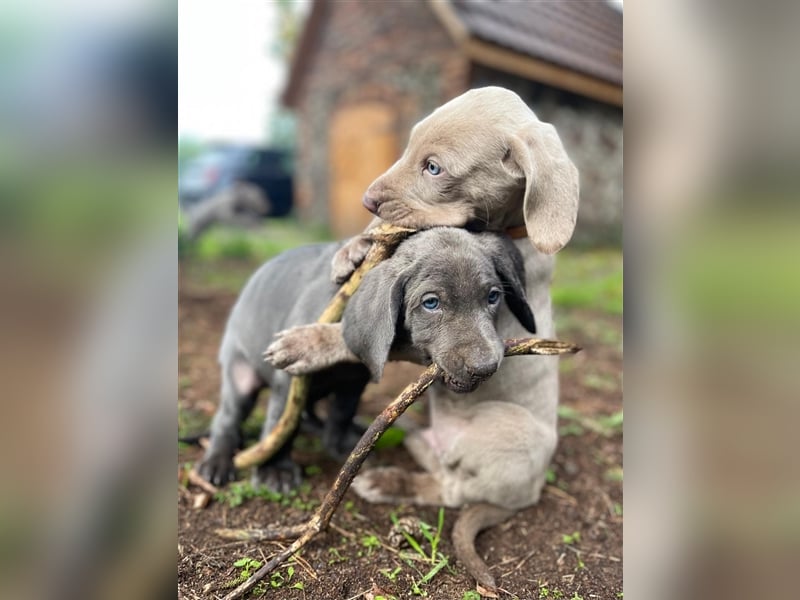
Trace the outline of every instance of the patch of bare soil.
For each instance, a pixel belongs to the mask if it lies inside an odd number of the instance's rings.
[[[583,312],[559,332],[559,338],[583,345],[583,353],[564,360],[573,362],[562,370],[562,435],[552,466],[551,478],[538,505],[521,512],[507,522],[483,533],[478,539],[478,550],[489,564],[507,598],[612,599],[622,596],[622,429],[602,419],[621,410],[621,347],[608,332],[621,331],[621,319]],[[299,558],[287,564],[248,597],[299,599],[409,598],[421,595],[444,600],[473,598],[474,583],[454,557],[449,534],[458,511],[446,510],[440,552],[449,559],[447,565],[424,582],[434,565],[411,549],[398,549],[389,544],[392,511],[399,517],[413,515],[435,527],[439,510],[427,507],[370,505],[349,491],[328,529],[309,544]],[[212,501],[206,509],[191,508],[196,489],[178,483],[178,590],[180,598],[222,598],[249,567],[241,561],[247,558],[263,562],[283,546],[279,543],[229,542],[214,534],[217,528],[244,528],[304,522],[328,490],[340,466],[320,453],[311,439],[303,437],[294,456],[308,470],[307,485],[296,497],[280,499],[251,498],[234,507],[235,500]],[[179,299],[179,401],[183,429],[203,430],[216,408],[219,379],[216,355],[228,311],[236,296],[189,289],[182,284]],[[413,379],[416,368],[399,364],[378,387],[371,387],[361,410],[365,418],[377,413],[395,391]],[[401,446],[377,451],[370,463],[417,468]],[[192,446],[179,450],[180,465],[199,459],[203,451]],[[420,536],[423,551],[430,552],[430,545]],[[595,327],[574,326],[575,323],[595,323]]]

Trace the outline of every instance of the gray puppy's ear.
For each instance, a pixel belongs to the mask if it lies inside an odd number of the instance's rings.
[[[510,238],[487,233],[482,235],[485,239],[487,246],[492,249],[490,255],[496,271],[499,276],[503,286],[505,300],[511,312],[524,327],[531,333],[536,333],[536,325],[534,315],[528,303],[525,291],[525,273],[524,260],[520,252]]]
[[[380,379],[394,339],[403,298],[406,278],[397,274],[390,261],[378,265],[366,274],[359,287],[347,304],[343,317],[343,333],[346,345],[368,368],[374,382]]]
[[[524,217],[529,239],[535,248],[546,254],[553,254],[562,248],[571,238],[577,217],[579,194],[579,178],[577,169],[569,158],[554,127],[540,121],[534,115],[531,122],[507,140],[508,149],[502,163],[506,171],[515,178],[525,178]]]

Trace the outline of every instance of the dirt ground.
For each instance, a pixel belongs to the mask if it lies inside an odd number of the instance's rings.
[[[550,479],[539,503],[480,535],[476,546],[496,577],[505,598],[613,599],[622,597],[622,441],[621,423],[607,418],[622,411],[622,365],[621,318],[586,310],[556,311],[560,339],[580,344],[584,350],[576,356],[561,359],[561,435]],[[437,599],[475,600],[474,583],[454,557],[449,533],[458,511],[446,509],[438,559],[432,562],[411,549],[398,549],[389,544],[392,517],[414,516],[436,527],[439,509],[426,507],[370,505],[349,491],[328,529],[309,544],[299,558],[288,563],[247,597],[253,598],[308,599],[407,598],[419,596]],[[255,566],[242,559],[263,562],[283,546],[279,543],[230,542],[215,535],[216,528],[242,528],[301,523],[308,518],[338,473],[338,464],[322,455],[313,439],[303,436],[295,446],[295,459],[306,467],[307,483],[294,498],[270,499],[259,497],[244,499],[237,507],[233,494],[200,510],[191,507],[197,489],[186,483],[182,470],[201,456],[202,449],[190,446],[179,449],[178,519],[178,598],[222,598]],[[204,431],[217,404],[219,378],[216,355],[225,320],[236,295],[194,285],[182,275],[179,303],[179,405],[182,431]],[[377,413],[394,391],[414,378],[413,368],[399,364],[378,387],[371,387],[362,406],[362,421]],[[416,468],[401,445],[377,451],[370,462]],[[448,564],[430,576],[433,567],[445,557]],[[419,535],[423,551],[430,554],[430,545]]]

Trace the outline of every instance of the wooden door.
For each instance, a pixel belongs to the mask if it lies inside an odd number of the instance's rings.
[[[395,129],[396,111],[391,107],[378,101],[351,105],[340,108],[333,117],[330,127],[329,178],[329,209],[331,230],[339,237],[347,237],[360,232],[373,217],[362,205],[362,196],[371,182],[394,163],[398,156],[397,137]]]

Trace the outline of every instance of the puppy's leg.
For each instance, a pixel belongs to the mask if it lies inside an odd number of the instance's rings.
[[[334,283],[341,284],[345,282],[355,270],[363,261],[373,242],[366,235],[362,234],[352,238],[341,248],[337,252],[334,256],[331,266],[331,277]],[[369,231],[382,223],[381,219],[376,217],[366,227],[365,232]]]
[[[328,417],[325,423],[322,437],[323,445],[328,453],[333,457],[341,461],[345,460],[357,443],[365,430],[353,422],[359,403],[361,394],[366,384],[366,378],[364,384],[337,391],[329,406]]]
[[[430,442],[432,431],[428,428],[426,429],[409,432],[406,436],[404,443],[405,448],[409,451],[416,463],[428,472],[435,474],[440,472],[442,468],[438,455]]]
[[[223,368],[220,405],[212,420],[210,445],[198,467],[198,473],[206,480],[216,485],[223,485],[235,479],[235,469],[233,463],[233,457],[241,442],[240,424],[251,412],[260,391],[263,387],[263,383],[251,366],[242,358],[235,358],[230,364]]]
[[[276,340],[264,351],[264,358],[275,367],[294,375],[302,375],[309,374],[340,363],[358,363],[359,359],[349,350],[344,340],[341,323],[334,324],[313,324],[295,327],[276,333]]]
[[[301,468],[291,460],[291,451],[294,439],[297,432],[295,429],[281,448],[270,460],[255,469],[251,479],[253,487],[265,487],[274,492],[285,494],[298,486],[302,480]],[[270,382],[270,395],[266,418],[262,430],[262,440],[270,433],[279,420],[283,412],[288,394],[290,381],[290,376],[283,372],[276,372]]]
[[[443,505],[441,485],[438,479],[430,473],[413,472],[397,467],[381,467],[367,470],[355,478],[352,484],[352,488],[359,496],[372,503],[405,503],[425,505]]]

